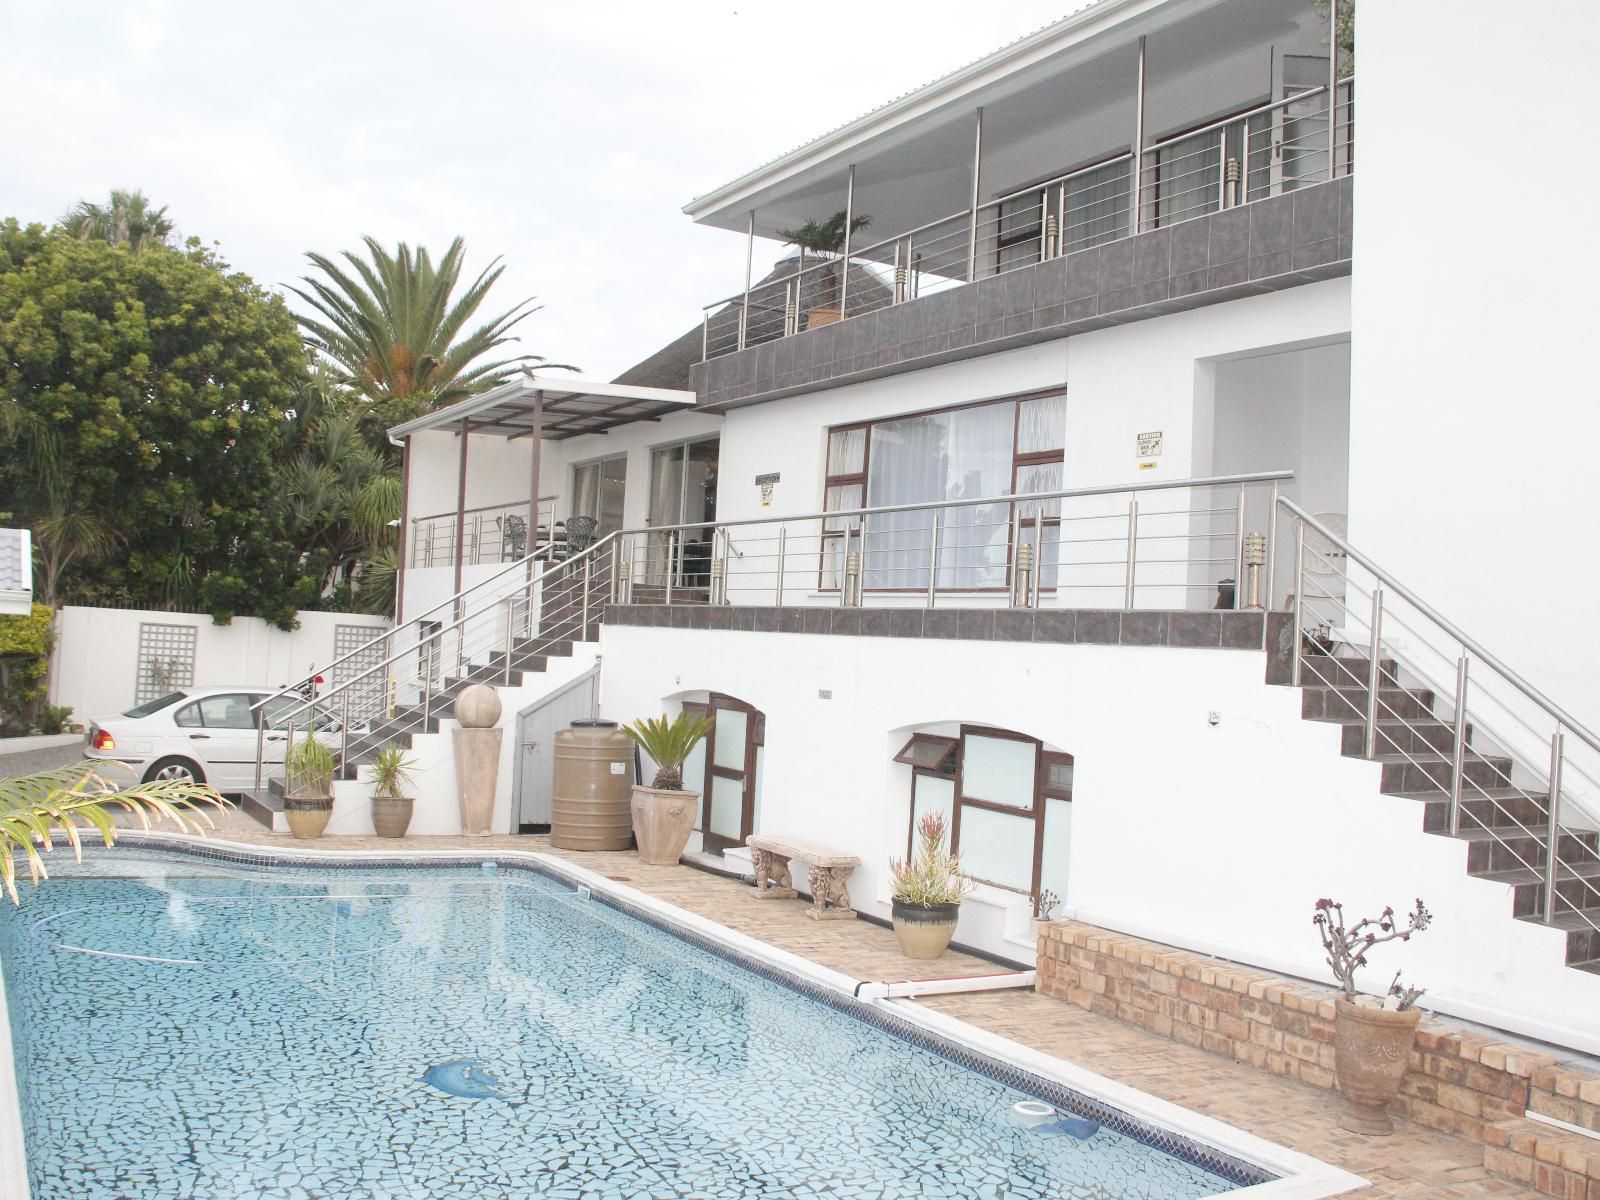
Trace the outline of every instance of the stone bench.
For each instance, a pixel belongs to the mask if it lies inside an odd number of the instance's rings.
[[[860,862],[859,857],[840,853],[823,847],[789,838],[764,835],[752,835],[747,840],[755,870],[755,899],[794,899],[798,894],[792,885],[790,859],[798,859],[808,864],[812,905],[807,915],[814,919],[853,919],[855,915],[847,890],[849,877]]]

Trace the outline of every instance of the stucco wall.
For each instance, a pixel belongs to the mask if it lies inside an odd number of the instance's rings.
[[[1340,756],[1338,726],[1301,721],[1297,691],[1265,685],[1262,652],[851,637],[605,626],[601,715],[623,721],[659,712],[684,692],[715,689],[751,703],[767,715],[760,832],[794,834],[861,856],[851,898],[866,913],[888,915],[888,857],[903,852],[909,803],[908,768],[890,762],[910,727],[959,720],[1021,731],[1076,755],[1067,910],[1087,922],[1309,978],[1322,978],[1324,968],[1309,917],[1318,896],[1338,896],[1352,912],[1407,905],[1420,894],[1437,916],[1434,927],[1393,957],[1442,1010],[1599,1051],[1592,1015],[1600,1001],[1600,978],[1564,967],[1564,935],[1511,918],[1510,888],[1467,876],[1464,843],[1423,833],[1421,804],[1380,794],[1378,765]],[[959,938],[1013,958],[1029,956],[1026,901],[991,890],[964,904]]]

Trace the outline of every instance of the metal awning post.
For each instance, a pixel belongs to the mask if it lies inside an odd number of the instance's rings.
[[[978,212],[981,193],[981,164],[983,133],[983,107],[977,107],[975,117],[974,150],[972,169],[972,179],[968,258],[967,269],[967,282],[974,282],[976,278]]]
[[[1337,96],[1339,47],[1338,42],[1339,0],[1328,0],[1329,37],[1330,41],[1328,99],[1328,151],[1329,155],[1328,178],[1331,182],[1336,177],[1337,145]]]
[[[839,307],[839,316],[842,321],[847,314],[847,304],[852,234],[855,180],[855,167],[852,163],[847,169],[847,181],[843,254],[843,265],[841,275]]]
[[[745,280],[739,328],[739,350],[746,347],[753,269],[753,246],[755,230],[756,214],[754,208],[749,212],[747,228],[747,246]]]
[[[468,452],[470,432],[470,421],[463,419],[460,427],[459,438],[457,505],[454,546],[454,591],[458,594],[462,589],[463,570],[465,554],[464,540],[466,508]],[[458,620],[460,604],[457,600],[457,616]]]
[[[1142,206],[1142,180],[1144,165],[1146,68],[1146,37],[1142,35],[1138,38],[1137,50],[1138,54],[1132,197],[1133,205],[1131,228],[1135,234],[1141,230]]]
[[[544,406],[544,389],[535,389],[530,436],[531,448],[529,538],[525,553],[531,554],[538,546],[539,512]],[[552,511],[552,538],[554,520]]]

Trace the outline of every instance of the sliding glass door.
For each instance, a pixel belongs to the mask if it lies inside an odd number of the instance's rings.
[[[648,524],[663,531],[649,535],[648,559],[640,579],[648,586],[664,586],[670,577],[674,587],[702,588],[708,586],[712,531],[709,525],[671,533],[666,527],[715,521],[719,442],[714,439],[659,447],[652,452]]]
[[[626,454],[574,467],[571,516],[585,516],[596,520],[595,538],[602,537],[623,527],[627,460]]]

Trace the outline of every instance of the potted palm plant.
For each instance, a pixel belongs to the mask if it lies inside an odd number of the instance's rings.
[[[678,863],[693,827],[699,793],[682,788],[682,764],[711,727],[705,716],[684,712],[675,717],[646,718],[624,727],[624,731],[658,767],[651,786],[634,785],[631,802],[632,823],[639,855],[646,864],[671,865]]]
[[[917,823],[917,847],[910,861],[891,860],[890,867],[893,880],[892,923],[905,956],[918,959],[935,959],[945,954],[956,927],[961,899],[971,890],[972,882],[960,873],[958,858],[946,849],[947,824],[941,811],[929,811]]]
[[[1385,999],[1360,995],[1353,980],[1357,968],[1367,965],[1366,953],[1377,945],[1393,940],[1409,941],[1412,934],[1426,929],[1433,919],[1420,898],[1402,926],[1389,906],[1376,918],[1364,918],[1346,927],[1341,904],[1329,899],[1318,899],[1313,916],[1330,966],[1343,992],[1335,1001],[1335,1076],[1346,1103],[1338,1124],[1353,1133],[1391,1135],[1394,1126],[1386,1110],[1395,1097],[1406,1072],[1421,1013],[1415,1006],[1424,989],[1402,986],[1397,972]]]
[[[839,321],[843,315],[840,306],[840,276],[837,261],[845,250],[847,216],[845,210],[840,210],[824,221],[809,219],[799,227],[778,231],[785,241],[817,256],[824,262],[820,275],[822,283],[818,296],[820,304],[809,309],[806,322],[806,329],[816,328]],[[870,226],[871,218],[864,215],[848,220],[851,235]],[[796,302],[804,305],[803,297]]]
[[[286,784],[284,805],[285,815],[293,835],[301,840],[320,837],[330,819],[333,801],[332,789],[335,761],[332,750],[320,742],[308,730],[303,740],[296,743],[287,755],[285,765]]]
[[[371,772],[374,786],[371,803],[372,820],[378,837],[403,838],[413,814],[414,799],[403,794],[413,781],[411,775],[417,764],[396,742],[390,742],[375,752],[371,762]]]

